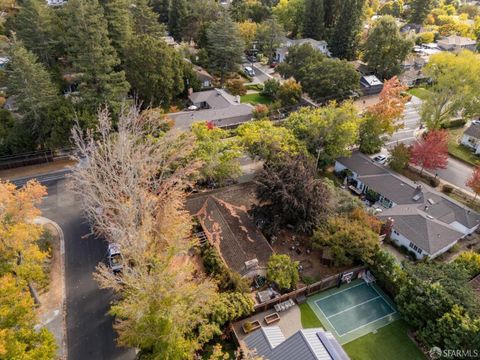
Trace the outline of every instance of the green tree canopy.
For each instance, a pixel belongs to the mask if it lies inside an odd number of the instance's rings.
[[[183,68],[187,65],[177,52],[166,44],[163,40],[152,36],[144,34],[135,37],[126,50],[125,68],[126,76],[133,90],[140,100],[144,102],[146,106],[160,106],[167,108],[175,97],[184,91]]]
[[[240,165],[238,161],[242,154],[241,149],[234,138],[228,138],[228,132],[216,127],[208,126],[208,124],[199,122],[192,126],[192,130],[197,140],[197,147],[194,153],[195,158],[199,159],[202,163],[200,170],[200,177],[203,182],[214,182],[222,186],[226,181],[238,177],[241,173]]]
[[[358,116],[357,111],[352,102],[345,102],[342,106],[333,102],[324,107],[312,109],[308,108],[303,108],[296,112],[291,114],[284,125],[293,132],[298,139],[304,142],[309,152],[319,160],[319,165],[324,166],[331,163],[336,158],[342,156],[348,156],[350,152],[350,148],[358,142],[359,127],[362,121]]]
[[[305,0],[304,10],[305,9],[303,20],[303,29],[302,34],[304,38],[312,38],[318,40],[324,40],[325,34],[324,18],[325,14],[324,9],[324,0]]]
[[[244,48],[244,44],[239,34],[237,26],[227,15],[223,15],[207,29],[207,34],[208,44],[207,49],[209,61],[209,65],[211,69],[221,74],[221,83],[223,84],[227,73],[234,72],[240,63]]]
[[[79,80],[79,91],[81,103],[92,111],[96,111],[99,106],[105,104],[111,107],[113,111],[118,111],[128,92],[129,85],[125,78],[125,72],[116,70],[120,62],[116,52],[111,43],[108,32],[108,24],[102,9],[97,0],[70,0],[64,8],[66,13],[65,36],[68,57]]]
[[[299,280],[299,275],[298,271],[299,261],[293,261],[288,255],[282,254],[274,254],[269,258],[267,265],[267,280],[276,283],[280,289],[291,290],[289,289],[294,289]]]
[[[406,38],[401,34],[394,18],[390,16],[382,16],[374,25],[369,34],[365,44],[364,58],[371,69],[375,71],[378,75],[384,79],[388,79],[401,72],[401,64],[410,52],[413,46],[413,41]]]

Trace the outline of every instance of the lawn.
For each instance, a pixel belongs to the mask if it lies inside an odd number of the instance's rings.
[[[461,128],[448,129],[449,137],[448,151],[452,156],[457,158],[473,166],[480,164],[480,158],[473,153],[470,149],[460,144],[459,141],[465,129],[463,127]]]
[[[420,87],[416,88],[412,88],[408,90],[408,93],[421,99],[424,100],[426,99],[430,92],[427,89]]]
[[[402,320],[398,320],[378,330],[377,333],[371,333],[353,341],[343,346],[345,350],[352,360],[365,360],[378,359],[401,360],[425,360],[426,358],[414,342],[407,336],[407,324]]]
[[[253,105],[262,104],[268,105],[272,103],[272,99],[260,93],[252,93],[242,96],[241,97],[241,102],[244,103],[249,103]]]
[[[302,303],[304,304],[300,304],[301,318],[302,327],[305,328],[324,328],[322,324],[311,308],[307,303]]]

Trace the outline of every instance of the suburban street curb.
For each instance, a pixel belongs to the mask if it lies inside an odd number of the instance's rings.
[[[66,326],[66,295],[65,272],[65,243],[63,230],[61,228],[57,223],[47,218],[39,216],[35,219],[33,223],[40,225],[50,224],[56,229],[59,235],[60,243],[60,273],[63,280],[61,283],[61,288],[62,296],[61,300],[62,326],[62,344],[60,345],[63,355],[60,359],[68,359],[67,339]]]

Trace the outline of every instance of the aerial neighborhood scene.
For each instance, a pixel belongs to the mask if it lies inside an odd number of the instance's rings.
[[[480,1],[460,0],[3,0],[0,5],[0,360],[393,360],[480,359]]]

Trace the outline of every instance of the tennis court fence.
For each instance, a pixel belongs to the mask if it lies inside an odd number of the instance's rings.
[[[359,266],[331,276],[330,276],[312,284],[303,287],[288,293],[282,295],[274,299],[265,302],[260,304],[255,305],[254,310],[254,314],[262,312],[272,308],[277,304],[281,303],[290,299],[299,300],[296,302],[301,302],[309,296],[336,286],[340,280],[342,276],[348,273],[351,273],[351,278],[356,279],[359,273],[363,272],[368,268],[365,266]]]

